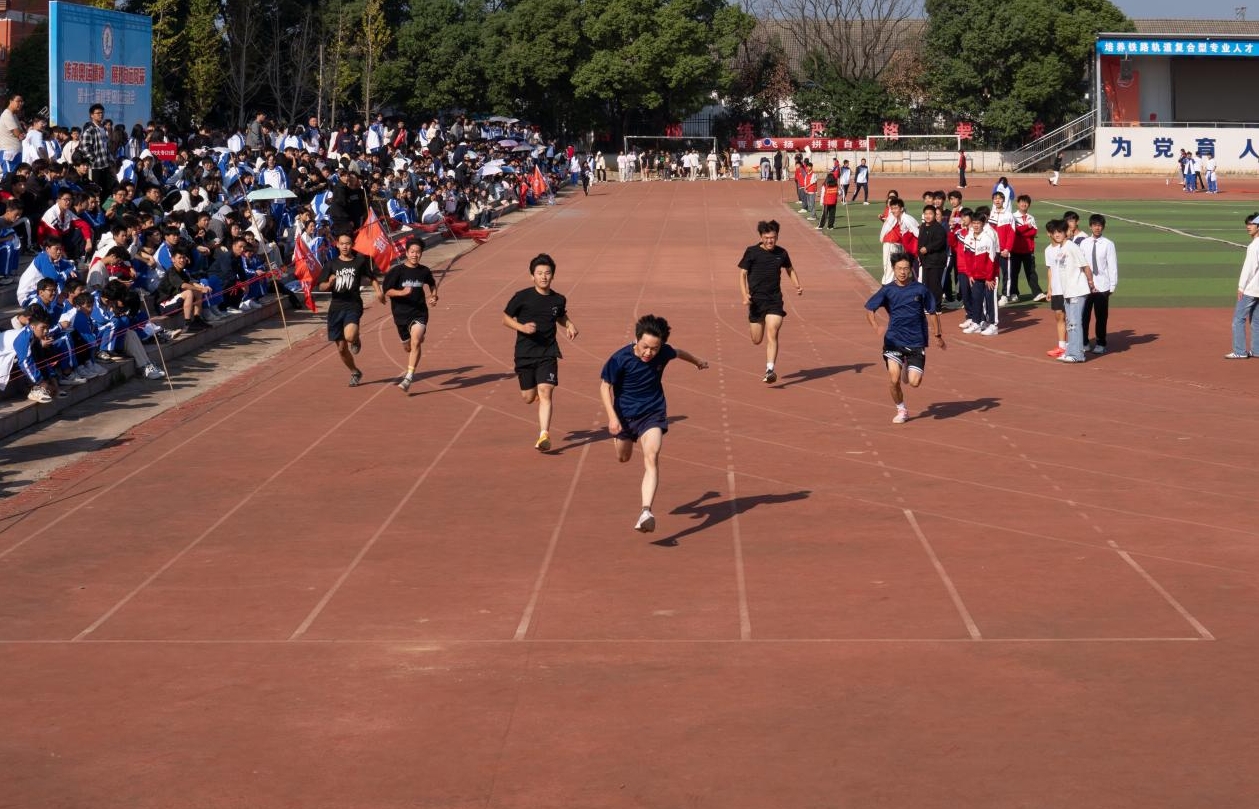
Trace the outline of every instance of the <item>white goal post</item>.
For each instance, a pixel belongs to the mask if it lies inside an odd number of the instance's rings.
[[[867,146],[865,155],[870,166],[880,172],[888,171],[899,173],[934,172],[957,166],[958,153],[962,148],[963,137],[955,134],[936,135],[900,135],[896,136],[870,135],[866,137],[867,143],[879,141],[874,151]],[[876,169],[873,158],[877,158],[878,164]]]

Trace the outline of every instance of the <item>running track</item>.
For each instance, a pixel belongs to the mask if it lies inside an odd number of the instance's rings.
[[[380,307],[369,307],[361,362],[368,384],[352,390],[332,350],[316,339],[143,426],[117,445],[0,506],[0,807],[663,807],[1179,807],[1259,805],[1254,684],[1259,672],[1259,529],[1255,522],[1254,367],[1225,364],[1227,312],[1112,310],[1112,353],[1075,368],[1043,359],[1053,331],[1038,313],[1015,315],[996,339],[961,335],[946,315],[947,351],[931,350],[924,388],[908,394],[913,421],[894,427],[875,339],[860,310],[870,281],[781,201],[773,183],[607,184],[502,233],[458,263],[440,290],[418,383],[408,397],[391,385],[405,358]],[[618,465],[601,426],[597,370],[645,311],[669,317],[677,344],[713,362],[703,373],[679,361],[665,374],[673,425],[665,443],[656,535],[634,534],[641,464]],[[501,309],[538,251],[551,252],[581,337],[564,348],[551,455],[534,452],[535,412],[519,402]],[[734,266],[760,218],[777,217],[807,293],[789,300],[777,386],[762,385],[763,349],[749,346]]]

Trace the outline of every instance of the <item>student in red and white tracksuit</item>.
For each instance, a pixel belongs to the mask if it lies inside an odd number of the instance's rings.
[[[971,280],[970,287],[970,299],[967,310],[971,324],[964,329],[964,333],[979,333],[985,336],[995,336],[998,330],[996,297],[998,244],[994,230],[989,227],[984,213],[978,211],[972,216],[970,232],[962,237],[962,247],[963,263],[959,265],[959,271],[964,270]]]
[[[883,279],[881,283],[885,285],[892,282],[894,275],[890,259],[895,253],[908,252],[906,248],[907,237],[911,236],[916,241],[918,230],[918,222],[910,215],[904,212],[904,202],[897,197],[888,201],[887,209],[880,235],[883,259]],[[916,254],[916,243],[912,252],[908,253],[912,256]]]
[[[1013,214],[1002,192],[994,192],[992,196],[992,206],[988,216],[988,224],[995,232],[998,244],[998,252],[997,261],[999,273],[999,306],[1010,302],[1011,291],[1010,270],[1010,258],[1014,242],[1015,231]],[[1013,300],[1017,302],[1017,295]]]
[[[1018,196],[1014,216],[1014,238],[1010,263],[1010,293],[1016,302],[1019,297],[1019,274],[1021,269],[1025,274],[1034,301],[1043,301],[1046,297],[1040,285],[1036,269],[1035,250],[1035,240],[1038,232],[1035,218],[1030,213],[1031,197],[1025,194]]]

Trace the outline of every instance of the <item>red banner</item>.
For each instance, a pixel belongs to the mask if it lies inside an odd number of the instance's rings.
[[[161,142],[152,142],[147,145],[148,150],[152,153],[157,160],[164,162],[171,162],[175,160],[177,154],[178,146],[176,143]]]
[[[806,146],[813,151],[862,151],[875,149],[875,141],[866,139],[798,137],[776,138],[767,137],[754,139],[732,139],[729,144],[736,149],[747,151],[774,151],[781,148],[786,151],[803,150]]]

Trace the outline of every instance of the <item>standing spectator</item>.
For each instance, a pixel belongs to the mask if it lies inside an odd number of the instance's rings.
[[[942,300],[943,279],[949,255],[949,237],[946,228],[938,219],[938,213],[934,205],[928,205],[923,207],[922,220],[918,235],[918,259],[920,267],[921,283],[925,285],[938,303]],[[893,270],[895,276],[895,265],[893,261]]]
[[[19,95],[15,94],[9,97],[7,106],[0,114],[0,159],[3,163],[0,167],[0,175],[8,176],[20,161],[22,149],[22,144],[26,131],[19,117],[25,100]]]
[[[968,166],[968,159],[964,149],[960,149],[958,160],[958,180],[957,189],[965,189],[967,185],[966,173]]]
[[[1061,362],[1076,363],[1085,362],[1082,326],[1082,314],[1088,296],[1095,290],[1091,270],[1078,245],[1068,239],[1066,224],[1060,220],[1053,220],[1046,225],[1052,243],[1045,249],[1046,266],[1051,278],[1051,291],[1061,290],[1066,323],[1067,343],[1064,353],[1056,358]]]
[[[1207,193],[1215,194],[1219,194],[1217,179],[1217,163],[1213,152],[1205,157],[1207,158],[1203,162],[1203,168],[1205,172],[1206,186]]]
[[[736,180],[740,179],[743,158],[736,148],[730,151],[729,161],[730,160],[731,173],[732,179]]]
[[[45,128],[48,120],[44,117],[37,115],[33,120],[22,142],[22,161],[33,165],[40,160],[49,160],[50,156],[45,137]]]
[[[905,252],[904,245],[907,236],[917,237],[919,231],[918,222],[904,211],[904,202],[897,197],[892,197],[887,204],[887,214],[882,225],[880,236],[883,254],[883,272],[881,286],[893,281],[893,272],[890,259],[895,253]],[[917,251],[915,248],[909,255],[915,256]]]
[[[863,195],[863,205],[868,205],[869,169],[867,164],[867,160],[863,158],[860,160],[855,172],[855,184],[850,201],[855,202],[857,196],[859,192]]]
[[[257,112],[253,120],[247,125],[244,140],[244,147],[255,157],[261,153],[264,144],[263,125],[266,115],[262,112]]]
[[[816,229],[821,229],[825,226],[829,229],[835,229],[835,216],[839,198],[839,184],[834,174],[828,174],[823,189],[822,195],[823,211]]]
[[[1048,181],[1051,186],[1057,186],[1059,183],[1060,175],[1062,168],[1064,156],[1064,152],[1059,151],[1054,158],[1052,165],[1052,171]]]
[[[1113,242],[1102,235],[1106,226],[1106,218],[1100,214],[1092,214],[1089,220],[1091,235],[1081,242],[1080,247],[1090,265],[1094,287],[1085,304],[1082,316],[1082,338],[1095,354],[1104,354],[1107,344],[1107,330],[1109,299],[1117,287],[1118,277],[1116,250]],[[1096,313],[1096,343],[1090,343],[1089,337],[1091,316]]]
[[[998,250],[995,232],[987,226],[987,212],[982,207],[972,213],[969,232],[963,237],[960,253],[964,253],[959,264],[959,271],[969,278],[969,299],[967,307],[967,319],[963,333],[979,333],[984,336],[994,336],[998,334],[996,301],[997,271],[996,257]]]
[[[1038,233],[1035,217],[1029,212],[1032,201],[1030,195],[1022,194],[1017,198],[1014,216],[1014,235],[1010,251],[1009,270],[1014,298],[1018,298],[1018,282],[1020,270],[1026,275],[1029,290],[1032,294],[1032,300],[1037,302],[1045,300],[1045,295],[1041,287],[1036,269],[1035,254],[1035,239]]]
[[[775,154],[773,160],[775,179],[778,181],[783,181],[784,155],[781,148],[780,148],[775,151]]]
[[[1232,325],[1232,351],[1224,357],[1228,359],[1247,359],[1259,348],[1259,332],[1255,324],[1256,307],[1259,306],[1259,212],[1254,212],[1246,220],[1246,230],[1251,240],[1247,247],[1246,254],[1242,267],[1237,292],[1237,300]],[[1246,335],[1246,324],[1248,320],[1250,324],[1250,350],[1247,350]]]

